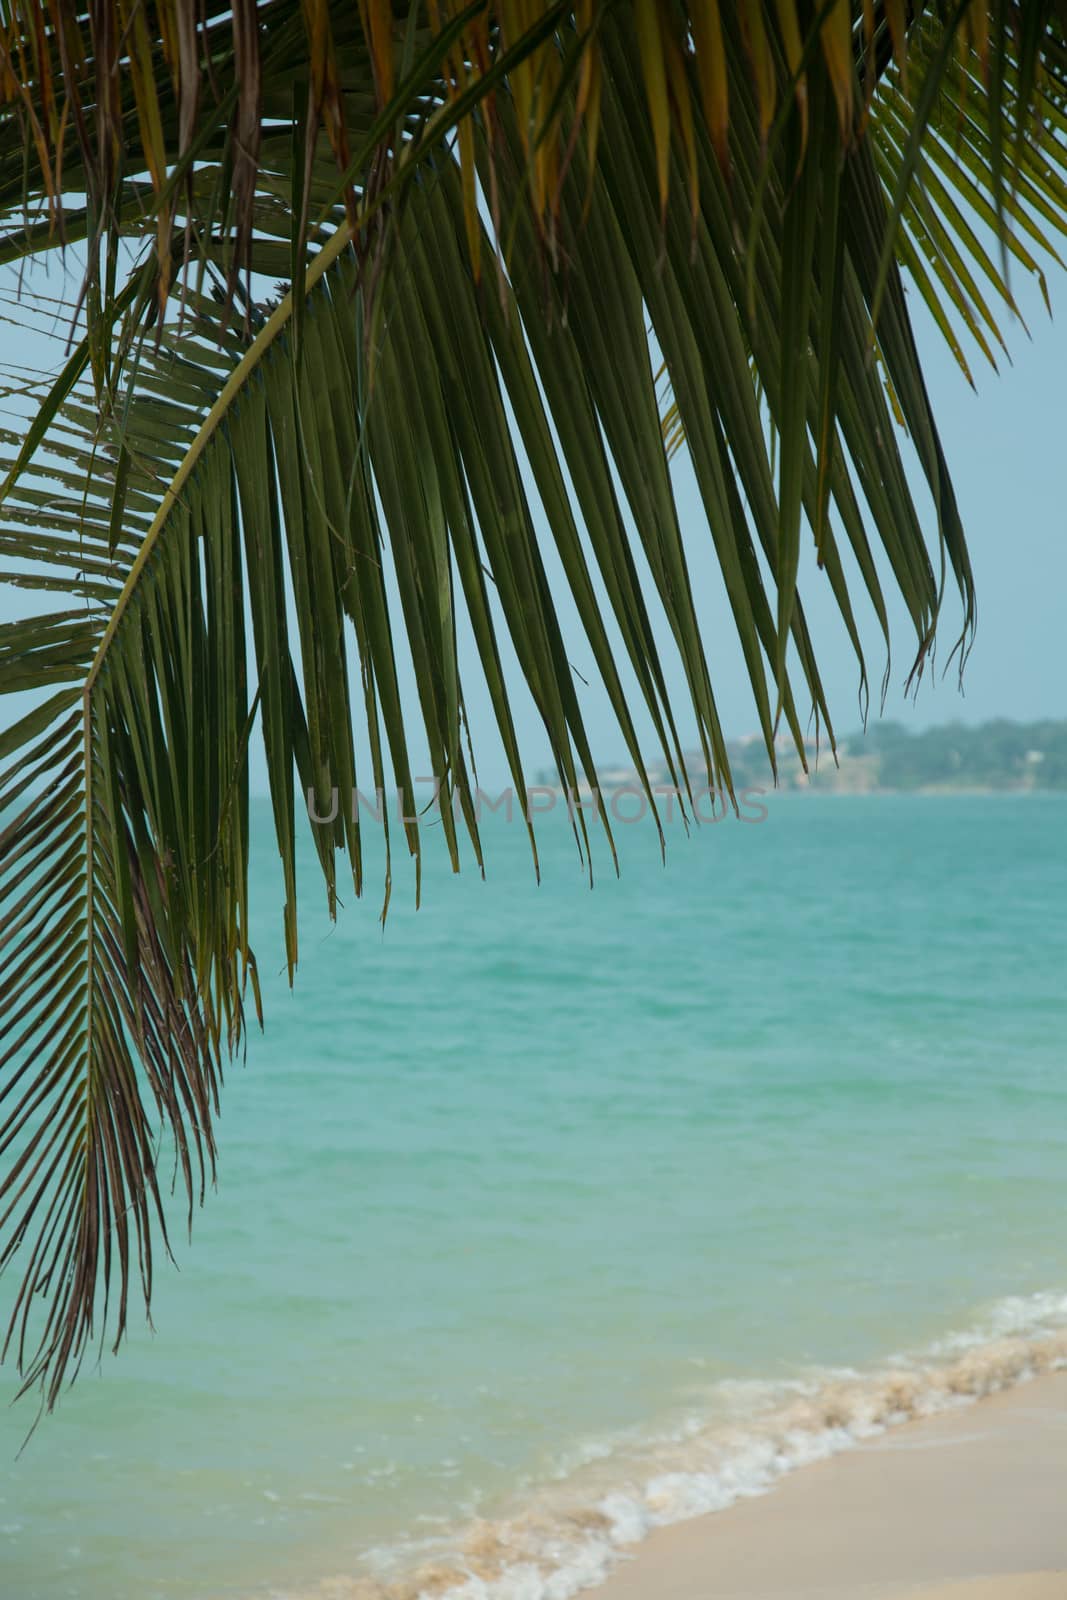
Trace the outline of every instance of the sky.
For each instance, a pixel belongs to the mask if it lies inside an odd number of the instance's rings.
[[[1048,315],[1036,284],[1017,272],[1013,279],[1030,337],[1018,321],[1004,320],[1002,326],[1011,359],[994,372],[979,354],[971,363],[977,391],[970,388],[924,308],[909,301],[928,389],[957,495],[975,573],[978,602],[978,634],[966,669],[962,699],[954,675],[925,682],[913,707],[903,697],[902,673],[895,672],[886,711],[919,727],[955,718],[973,722],[1004,716],[1024,720],[1067,716],[1067,678],[1060,649],[1064,634],[1063,603],[1067,583],[1067,273],[1055,268],[1048,277],[1054,317]],[[834,704],[845,704],[852,669],[846,653],[823,651]],[[813,629],[820,616],[809,602]]]
[[[900,607],[895,607],[896,645],[884,714],[917,729],[958,719],[973,723],[996,717],[1030,720],[1067,715],[1067,678],[1060,658],[1067,576],[1067,275],[1053,268],[1049,282],[1055,317],[1050,319],[1035,283],[1018,274],[1014,283],[1029,330],[1005,317],[1004,330],[1011,357],[995,374],[978,354],[972,364],[978,392],[971,390],[927,313],[910,298],[920,353],[970,546],[978,594],[978,632],[960,693],[955,672],[927,675],[914,699],[903,693],[912,644]],[[728,738],[755,732],[756,717],[699,497],[683,462],[676,477],[678,502],[721,720]],[[848,736],[860,725],[857,665],[828,589],[809,554],[801,569],[801,588],[837,733]],[[623,756],[622,742],[582,640],[576,638],[573,659],[594,757],[609,766]],[[467,673],[468,712],[482,783],[507,781],[487,693],[475,674]],[[52,365],[61,353],[61,344],[22,331],[6,294],[0,302],[0,367]],[[535,709],[513,671],[515,711],[524,756],[532,770],[548,764],[547,746]],[[873,688],[870,714],[878,715],[878,688],[885,662],[879,629],[857,586],[854,595]],[[0,619],[39,610],[38,598],[0,585]],[[943,624],[941,659],[945,659],[958,631],[959,614],[950,596]],[[668,665],[668,687],[685,704],[681,673]],[[413,713],[417,709],[409,670],[402,664]],[[650,729],[638,722],[643,745],[653,753]],[[254,759],[253,784],[261,787],[262,761]],[[16,714],[9,698],[0,721]],[[684,714],[680,719],[684,743],[690,731]],[[548,555],[549,577],[559,570]]]

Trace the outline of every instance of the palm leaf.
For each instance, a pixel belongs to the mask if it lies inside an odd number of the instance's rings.
[[[888,644],[886,585],[898,591],[912,626],[911,671],[929,658],[950,574],[960,596],[964,645],[975,616],[970,563],[892,252],[898,211],[905,257],[930,259],[950,305],[995,338],[978,276],[1003,300],[1008,280],[963,210],[930,212],[933,184],[984,195],[994,229],[1014,218],[1036,247],[1047,209],[1062,217],[1057,172],[1019,121],[1037,93],[1058,117],[1059,45],[1019,53],[970,118],[1009,117],[997,144],[969,128],[958,178],[947,160],[953,78],[924,96],[923,63],[944,56],[934,24],[915,25],[908,97],[883,45],[889,23],[821,7],[808,33],[724,8],[700,35],[716,59],[693,57],[672,8],[650,3],[637,31],[624,8],[542,8],[522,33],[509,5],[439,19],[368,12],[366,37],[348,13],[272,2],[259,11],[256,158],[228,199],[236,159],[228,119],[250,111],[233,34],[248,14],[209,6],[205,23],[219,80],[212,94],[164,93],[168,53],[144,59],[103,120],[155,143],[151,202],[142,208],[136,172],[115,171],[103,206],[101,152],[88,137],[62,169],[66,195],[89,192],[91,204],[65,209],[48,137],[0,161],[0,217],[16,218],[30,189],[54,218],[13,228],[6,259],[36,258],[65,236],[88,241],[76,348],[27,433],[3,437],[0,565],[50,611],[0,628],[0,687],[37,696],[0,738],[4,945],[0,990],[0,1265],[21,1261],[9,1333],[23,1375],[52,1405],[98,1324],[121,1339],[134,1278],[150,1298],[154,1247],[167,1238],[156,1126],[170,1129],[191,1213],[215,1164],[212,1124],[223,1065],[259,1001],[247,916],[249,738],[263,737],[285,896],[283,923],[290,977],[298,964],[296,830],[305,803],[333,821],[313,830],[331,913],[343,857],[357,895],[365,890],[358,789],[415,791],[409,751],[417,720],[441,785],[440,832],[454,867],[466,832],[480,861],[476,768],[464,711],[470,674],[482,675],[516,788],[526,788],[504,662],[512,658],[537,708],[562,786],[599,785],[558,591],[565,593],[654,812],[638,728],[646,721],[683,798],[697,782],[732,785],[710,654],[661,426],[665,384],[689,455],[770,759],[781,716],[803,758],[805,721],[833,730],[797,580],[805,525],[867,681],[849,569],[854,566]],[[924,520],[911,492],[898,414],[935,511]],[[132,227],[150,244],[120,284],[118,238]],[[924,195],[913,184],[915,129],[936,152]],[[297,284],[264,310],[257,274],[283,271]],[[423,832],[407,804],[400,842],[419,862]],[[680,728],[695,725],[704,771],[687,770]],[[399,653],[413,660],[418,706],[400,694]],[[686,699],[671,703],[669,655],[680,664]],[[875,134],[859,138],[866,84]],[[300,54],[316,14],[316,64]]]

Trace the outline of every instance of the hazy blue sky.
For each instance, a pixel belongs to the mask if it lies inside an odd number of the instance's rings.
[[[996,375],[976,357],[977,395],[970,390],[937,332],[921,312],[916,313],[917,331],[933,400],[968,535],[979,588],[979,629],[960,698],[955,675],[927,677],[914,704],[902,694],[912,644],[900,618],[886,713],[918,727],[959,717],[971,722],[1002,715],[1026,719],[1067,714],[1060,649],[1064,638],[1064,596],[1067,591],[1067,401],[1067,278],[1060,272],[1051,278],[1052,298],[1061,315],[1050,321],[1034,284],[1018,283],[1031,337],[1018,325],[1005,327],[1013,362]],[[678,475],[678,496],[722,719],[729,737],[753,731],[757,723],[698,497],[684,465]],[[803,592],[837,731],[845,735],[858,725],[857,667],[825,585],[810,559],[801,575]],[[596,759],[610,763],[622,750],[607,703],[594,685],[595,672],[577,640],[572,660],[591,687],[579,686]],[[22,333],[12,325],[13,308],[6,294],[0,306],[0,363],[41,366],[59,359],[61,345]],[[486,694],[472,673],[465,685],[482,780],[495,782],[504,775]],[[525,754],[533,768],[546,761],[546,746],[534,709],[516,683],[516,713]],[[885,664],[879,634],[870,609],[857,604],[874,690],[871,714],[877,713],[877,687]],[[39,609],[37,599],[0,586],[0,616]],[[941,656],[946,659],[959,615],[950,601],[946,611]],[[670,682],[683,703],[680,673],[670,673]],[[683,712],[680,716],[683,737],[691,724]]]
[[[1019,323],[1003,325],[1011,359],[995,374],[979,354],[972,360],[977,392],[968,386],[935,327],[910,295],[921,356],[968,537],[978,590],[979,628],[960,700],[954,677],[925,685],[909,718],[923,724],[960,716],[971,722],[1001,715],[1023,719],[1067,715],[1067,676],[1060,651],[1064,636],[1063,603],[1067,578],[1067,275],[1054,271],[1049,282],[1055,317],[1050,319],[1035,285],[1015,276],[1030,338]],[[833,668],[824,646],[824,659],[835,705],[845,707],[850,680],[850,665],[843,653]],[[901,673],[895,673],[886,714],[902,711]]]

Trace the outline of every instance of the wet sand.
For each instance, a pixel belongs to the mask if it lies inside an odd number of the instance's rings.
[[[1067,1372],[1056,1372],[952,1411],[903,1425],[852,1450],[788,1476],[772,1492],[708,1516],[655,1532],[593,1593],[600,1600],[854,1600],[1067,1600]]]

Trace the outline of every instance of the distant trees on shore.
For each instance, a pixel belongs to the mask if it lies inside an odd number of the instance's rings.
[[[999,719],[976,725],[952,723],[914,732],[896,721],[875,722],[840,743],[840,767],[822,751],[816,769],[813,750],[809,752],[810,787],[822,790],[862,792],[866,791],[971,790],[1011,791],[1067,789],[1067,720],[1045,720],[1028,723]],[[741,745],[730,760],[739,785],[767,778],[766,755],[755,741]],[[807,784],[798,761],[783,758],[780,776],[783,787]]]

